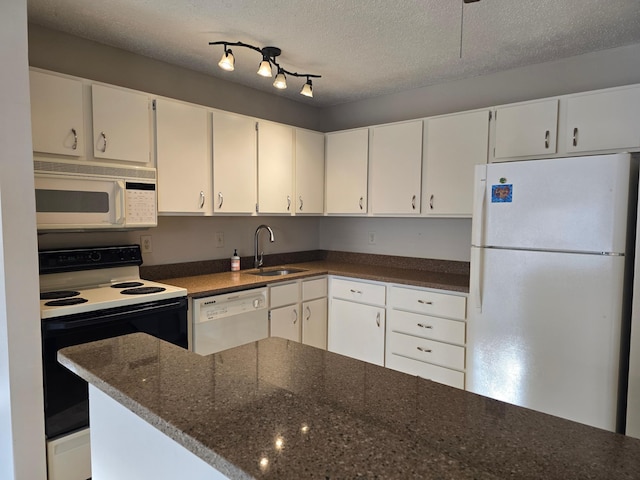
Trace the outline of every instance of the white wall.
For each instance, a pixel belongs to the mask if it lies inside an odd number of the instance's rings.
[[[631,84],[640,83],[640,44],[627,46],[585,54],[556,61],[522,67],[492,74],[484,75],[453,82],[425,87],[390,95],[329,107],[321,110],[321,130],[330,131],[431,116],[571,93]]]
[[[0,75],[0,191],[0,478],[4,480],[42,480],[46,478],[44,435],[40,326],[35,212],[28,81],[26,0],[3,0],[0,6],[0,61],[2,68]]]
[[[471,219],[407,218],[391,218],[325,217],[320,219],[320,240],[319,245],[320,249],[378,254],[463,261],[470,261]],[[369,232],[375,233],[375,245],[369,244]]]

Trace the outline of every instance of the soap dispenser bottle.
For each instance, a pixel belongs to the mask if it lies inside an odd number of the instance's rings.
[[[231,271],[239,271],[240,269],[240,258],[237,253],[237,249],[234,249],[234,252],[232,257],[231,258]]]

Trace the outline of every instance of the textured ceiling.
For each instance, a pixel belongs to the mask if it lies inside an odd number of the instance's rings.
[[[328,106],[581,54],[640,42],[640,0],[483,0],[465,5],[462,0],[162,0],[28,0],[28,14],[30,22],[235,82],[316,106]],[[272,81],[255,75],[261,55],[249,49],[235,47],[236,71],[227,73],[216,66],[223,50],[221,46],[209,46],[207,42],[220,40],[245,42],[260,47],[272,45],[283,49],[278,61],[289,71],[319,74],[322,78],[314,80],[314,99],[299,95],[304,79],[288,78],[288,90],[278,91],[271,86]]]

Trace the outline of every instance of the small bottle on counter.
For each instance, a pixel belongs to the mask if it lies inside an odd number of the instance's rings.
[[[234,252],[232,257],[231,258],[231,271],[239,271],[240,269],[240,258],[237,253],[237,249],[234,249]]]

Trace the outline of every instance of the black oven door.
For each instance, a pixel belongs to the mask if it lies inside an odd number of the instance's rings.
[[[56,357],[58,350],[65,347],[137,332],[144,332],[187,349],[187,297],[180,297],[135,305],[79,314],[42,321],[43,363],[45,418],[45,430],[47,438],[50,439],[88,426],[88,388],[87,383],[58,363]]]

